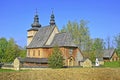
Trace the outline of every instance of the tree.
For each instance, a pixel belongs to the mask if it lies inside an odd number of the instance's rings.
[[[19,45],[19,50],[18,54],[19,52],[19,57],[25,58],[26,56],[26,46],[23,48],[22,49]]]
[[[113,39],[109,36],[107,36],[105,44],[106,44],[105,47],[105,49],[109,49],[107,50],[112,49],[113,49],[115,45],[114,44],[114,40],[111,40]]]
[[[6,56],[5,55],[6,48],[8,43],[6,39],[7,38],[0,38],[0,62],[4,62]]]
[[[91,40],[88,27],[87,26],[87,21],[83,20],[81,20],[80,23],[73,21],[75,22],[68,21],[67,25],[63,27],[64,28],[60,31],[63,32],[68,32],[72,34],[72,37],[75,44],[78,45],[79,48],[83,51],[85,51],[89,49],[90,47],[90,42]]]
[[[108,36],[106,40],[107,46],[108,51],[109,50],[111,46],[110,45],[110,37]]]
[[[116,49],[117,52],[120,57],[120,33],[116,36],[115,37]]]
[[[99,57],[103,57],[104,42],[103,39],[97,38],[95,39],[94,40],[92,46],[91,52],[91,56],[90,57],[94,63],[96,57],[101,58]]]
[[[16,57],[25,57],[26,51],[26,49],[20,49],[20,48],[15,42],[13,38],[11,38],[8,40],[5,38],[0,38],[0,62],[5,63],[13,62]]]
[[[10,38],[8,41],[8,43],[5,53],[6,58],[4,62],[13,62],[15,58],[19,56],[18,51],[19,51],[18,44],[17,46],[13,38]]]
[[[63,60],[64,60],[62,55],[61,51],[60,51],[58,46],[55,46],[51,55],[48,60],[49,67],[54,68],[62,68],[64,64]]]

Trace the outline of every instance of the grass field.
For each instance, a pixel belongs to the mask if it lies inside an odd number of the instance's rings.
[[[114,62],[105,62],[104,67],[109,67],[113,68],[120,67],[120,61],[116,61]]]
[[[9,72],[10,71],[6,72],[8,71],[2,72],[0,72],[0,80],[120,80],[120,68],[69,68],[65,69],[47,69],[35,70],[19,71],[11,71]]]
[[[12,72],[16,70],[6,69],[0,69],[0,72]]]

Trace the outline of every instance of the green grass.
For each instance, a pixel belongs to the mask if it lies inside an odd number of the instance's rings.
[[[26,72],[31,70],[20,70],[18,71],[10,69],[0,69],[0,73],[3,72]]]
[[[12,72],[16,70],[6,69],[0,69],[0,72]]]
[[[120,67],[120,62],[118,61],[114,61],[116,62],[105,62],[104,67],[109,67],[113,68]]]

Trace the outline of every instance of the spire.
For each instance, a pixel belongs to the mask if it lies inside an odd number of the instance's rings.
[[[36,8],[36,13],[34,17],[34,21],[32,25],[31,23],[32,28],[40,28],[41,26],[39,23],[39,19],[37,10]]]
[[[53,9],[52,12],[50,21],[50,25],[55,25],[55,22],[54,18],[55,18],[53,13]]]

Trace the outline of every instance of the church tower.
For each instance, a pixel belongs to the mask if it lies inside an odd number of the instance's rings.
[[[31,25],[32,28],[27,31],[27,47],[29,45],[32,40],[34,36],[41,26],[41,24],[39,24],[39,17],[37,13],[37,10],[36,13],[34,17],[34,21]]]

